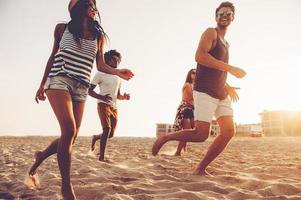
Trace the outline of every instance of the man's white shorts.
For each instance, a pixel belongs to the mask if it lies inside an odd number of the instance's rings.
[[[233,116],[233,111],[229,97],[223,100],[218,99],[214,98],[209,95],[208,94],[196,91],[193,91],[194,105],[194,120],[202,121],[206,122],[211,123],[214,115],[216,120],[220,117],[225,116]]]

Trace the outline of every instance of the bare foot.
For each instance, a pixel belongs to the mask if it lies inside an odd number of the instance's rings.
[[[167,142],[166,137],[167,136],[163,136],[159,138],[158,138],[153,145],[152,150],[152,155],[156,156],[160,150],[163,145]]]
[[[91,150],[92,151],[96,150],[95,149],[95,144],[97,140],[97,136],[95,135],[92,136]]]
[[[108,163],[114,163],[109,159],[103,159],[99,158],[100,163],[101,162]]]
[[[42,151],[36,151],[34,155],[35,161],[31,168],[30,169],[29,173],[27,173],[31,176],[35,175],[36,173],[37,168],[38,168],[43,161],[42,159],[42,155],[43,155]]]
[[[197,168],[193,173],[194,175],[205,176],[213,177],[213,175],[209,173],[205,170],[203,169],[199,169]]]
[[[176,156],[181,156],[181,153],[176,152],[175,155]]]
[[[76,199],[73,189],[72,185],[71,185],[67,187],[63,187],[63,185],[61,189],[62,196],[64,200],[76,200]]]

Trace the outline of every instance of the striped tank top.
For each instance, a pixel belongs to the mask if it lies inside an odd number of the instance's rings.
[[[92,40],[84,39],[80,39],[80,44],[76,43],[75,39],[68,29],[68,25],[66,27],[59,44],[59,51],[55,54],[54,62],[49,74],[49,77],[60,75],[64,75],[77,80],[88,86],[90,85],[90,77],[93,64],[95,58],[97,53],[97,39]]]

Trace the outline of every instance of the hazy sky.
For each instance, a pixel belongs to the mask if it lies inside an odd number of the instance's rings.
[[[131,81],[122,81],[122,92],[130,92],[131,101],[118,101],[119,119],[116,136],[155,136],[155,124],[160,122],[173,123],[177,107],[181,99],[181,89],[188,70],[195,67],[194,55],[202,32],[208,27],[215,27],[214,10],[222,1],[208,0],[104,0],[97,2],[102,18],[102,24],[110,39],[110,44],[106,49],[116,49],[122,53],[123,59],[120,66],[130,68],[136,75]],[[242,88],[239,92],[240,101],[234,105],[235,122],[240,123],[253,123],[260,122],[259,113],[265,109],[270,110],[296,110],[301,111],[300,79],[301,69],[301,36],[300,15],[301,1],[295,0],[239,0],[233,2],[237,8],[234,21],[229,28],[226,38],[230,44],[230,64],[243,68],[247,71],[247,76],[243,79],[237,80],[229,74],[228,83]],[[69,21],[69,14],[67,10],[68,0],[0,0],[0,59],[1,63],[0,90],[0,135],[59,135],[59,126],[47,100],[37,105],[34,100],[34,96],[42,78],[43,72],[53,44],[53,33],[56,23]],[[101,128],[96,109],[96,100],[90,97],[87,102],[81,128],[80,135],[91,135],[100,132]]]

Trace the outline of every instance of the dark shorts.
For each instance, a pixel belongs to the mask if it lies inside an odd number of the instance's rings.
[[[110,136],[108,137],[113,137],[113,135],[117,125],[117,121],[118,117],[117,113],[117,109],[116,109],[109,105],[104,103],[98,103],[98,112],[102,127],[103,127],[103,129],[107,128],[111,130],[110,132]]]
[[[175,121],[173,127],[175,130],[176,131],[183,129],[182,124],[183,120],[186,119],[194,119],[194,107],[191,105],[183,101],[182,101],[177,110],[177,115],[176,113]]]
[[[183,118],[186,119],[193,119],[194,117],[194,113],[193,109],[185,109],[183,112]]]

